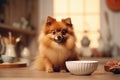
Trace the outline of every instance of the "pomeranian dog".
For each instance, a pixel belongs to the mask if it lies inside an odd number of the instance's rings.
[[[34,66],[36,69],[48,72],[52,72],[56,71],[65,72],[67,71],[65,64],[65,61],[74,60],[78,60],[78,57],[76,52],[75,51],[75,43],[76,39],[74,34],[73,27],[71,21],[71,19],[69,18],[63,19],[60,21],[55,21],[57,20],[53,18],[49,16],[48,16],[46,21],[41,32],[41,33],[38,38],[38,53],[36,57],[34,62]]]

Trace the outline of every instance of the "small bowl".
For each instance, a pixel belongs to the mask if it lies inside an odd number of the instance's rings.
[[[14,57],[13,57],[6,55],[2,55],[3,62],[6,63],[13,63],[14,61]]]
[[[90,75],[91,74],[97,69],[98,65],[98,61],[66,61],[65,63],[68,70],[71,74],[80,75]]]

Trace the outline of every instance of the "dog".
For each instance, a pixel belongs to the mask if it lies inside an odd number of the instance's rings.
[[[67,70],[65,64],[66,61],[76,60],[80,59],[79,58],[76,52],[75,51],[75,42],[76,40],[75,35],[73,30],[73,26],[71,22],[71,18],[62,19],[61,21],[57,21],[55,18],[48,16],[46,21],[40,34],[38,37],[38,54],[36,56],[34,63],[35,68],[42,71],[51,72],[59,71],[60,72],[66,72]]]

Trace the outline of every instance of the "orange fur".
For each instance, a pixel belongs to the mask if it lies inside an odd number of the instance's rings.
[[[35,68],[39,70],[44,70],[48,72],[54,72],[55,69],[57,69],[61,72],[65,72],[66,71],[65,62],[65,61],[72,60],[78,60],[78,57],[76,53],[75,52],[75,40],[76,42],[75,36],[73,31],[73,27],[71,21],[71,19],[70,18],[62,19],[61,22],[55,21],[57,20],[53,18],[48,16],[48,17],[45,24],[44,24],[41,34],[39,36],[38,43],[39,41],[39,46],[38,53],[35,59],[34,64]]]

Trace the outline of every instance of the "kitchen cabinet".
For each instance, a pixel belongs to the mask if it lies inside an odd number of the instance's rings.
[[[18,37],[22,36],[22,41],[24,41],[24,45],[28,47],[31,51],[35,52],[34,50],[36,49],[31,48],[31,46],[32,44],[32,47],[36,47],[37,43],[36,45],[36,39],[38,32],[38,11],[39,13],[38,9],[39,11],[38,3],[39,5],[38,1],[40,0],[6,0],[8,1],[7,3],[3,5],[3,11],[4,12],[0,13],[0,21],[1,19],[4,21],[0,22],[0,33],[2,36],[3,37],[8,37],[8,32],[11,32],[13,37],[17,38]],[[24,18],[29,21],[29,22],[31,26],[31,28],[26,27],[26,28],[23,29],[23,28],[20,27],[22,26],[16,27],[12,24],[16,23],[21,24],[21,19]],[[20,50],[17,50],[17,53],[20,53]],[[16,46],[19,47],[20,43],[19,45]]]
[[[38,0],[7,0],[7,2],[8,3],[4,4],[3,9],[4,9],[2,13],[0,13],[0,20],[4,20],[1,22],[0,23],[0,33],[4,34],[8,31],[10,31],[17,34],[31,35],[35,34],[36,31],[38,27],[37,28],[38,24]],[[24,18],[29,22],[30,26],[31,28],[32,26],[32,29],[28,29],[26,25],[26,28],[22,29],[21,26],[22,22],[22,18]],[[19,24],[20,26],[16,28],[17,27],[13,26],[13,24]]]

